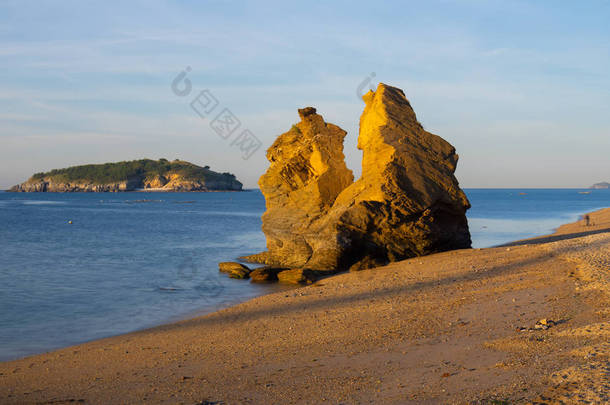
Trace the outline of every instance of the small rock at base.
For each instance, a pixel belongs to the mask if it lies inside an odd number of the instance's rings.
[[[296,284],[310,284],[316,281],[316,277],[315,273],[311,270],[307,269],[291,269],[279,272],[277,275],[279,282],[283,283]]]
[[[230,278],[239,279],[248,279],[250,274],[250,271],[248,271],[241,269],[243,270],[235,270],[228,274]]]
[[[230,278],[241,279],[245,279],[249,278],[251,271],[248,267],[240,263],[236,262],[220,262],[219,265],[219,271],[228,274]]]
[[[277,268],[269,266],[259,268],[255,269],[250,273],[251,282],[274,282],[278,280],[278,273],[282,272],[286,268]]]
[[[236,270],[243,270],[250,271],[250,269],[246,266],[240,263],[236,262],[221,262],[217,265],[219,266],[219,271],[225,273],[230,273]]]

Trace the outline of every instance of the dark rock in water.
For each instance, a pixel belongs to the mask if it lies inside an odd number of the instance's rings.
[[[221,262],[217,265],[219,266],[219,271],[225,273],[229,273],[236,270],[241,270],[250,271],[249,267],[243,264],[236,262]]]
[[[228,274],[230,278],[239,279],[248,279],[249,277],[250,272],[243,270],[236,270],[238,271],[234,271]]]
[[[250,273],[251,282],[274,282],[278,280],[278,274],[282,271],[287,269],[283,268],[279,268],[268,266],[255,269]]]
[[[245,279],[249,278],[251,271],[248,267],[240,263],[236,262],[220,262],[219,265],[219,271],[228,274],[230,278]]]
[[[267,239],[267,251],[246,258],[252,261],[277,266],[331,271],[365,269],[412,257],[472,246],[465,212],[470,206],[454,175],[458,159],[453,146],[438,136],[424,130],[401,89],[380,84],[375,92],[371,91],[364,96],[366,107],[361,117],[358,147],[363,151],[362,176],[355,182],[343,159],[343,139],[346,133],[338,127],[327,123],[311,108],[299,110],[301,121],[289,131],[279,136],[266,153],[271,166],[258,182],[266,200],[267,211],[263,215],[263,230]]]
[[[311,284],[317,280],[316,274],[314,271],[307,269],[291,269],[279,272],[277,276],[280,283],[295,284]]]

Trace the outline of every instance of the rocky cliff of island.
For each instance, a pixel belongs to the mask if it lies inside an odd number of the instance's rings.
[[[233,174],[213,172],[208,166],[203,167],[184,161],[179,160],[169,161],[165,159],[153,160],[147,159],[113,163],[84,165],[52,170],[48,172],[35,174],[25,182],[13,187],[8,191],[19,192],[99,192],[148,191],[171,191],[175,192],[200,191],[242,191],[242,183],[237,180]]]
[[[610,189],[610,183],[606,182],[601,182],[599,183],[594,184],[589,188],[594,189]]]
[[[263,230],[267,239],[267,251],[247,257],[252,261],[280,267],[328,271],[365,269],[416,256],[472,246],[465,212],[471,207],[454,174],[458,159],[455,148],[442,138],[424,130],[403,91],[380,83],[375,92],[371,91],[363,97],[366,105],[360,120],[358,147],[363,153],[361,178],[354,182],[352,173],[344,163],[343,142],[346,132],[337,126],[326,122],[312,107],[299,110],[301,121],[279,137],[266,153],[271,166],[258,183],[266,200],[266,211],[263,216]]]

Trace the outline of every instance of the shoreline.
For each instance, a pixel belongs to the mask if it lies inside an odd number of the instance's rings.
[[[459,250],[397,262],[381,268],[332,276],[306,287],[264,295],[209,314],[122,335],[115,336],[0,364],[0,403],[83,400],[89,403],[187,402],[192,403],[205,401],[290,403],[317,402],[324,396],[331,403],[375,400],[389,403],[458,402],[469,400],[536,398],[558,384],[548,382],[554,368],[565,370],[585,388],[570,391],[554,389],[551,397],[561,398],[587,388],[577,362],[569,356],[552,362],[548,349],[594,350],[598,360],[608,356],[608,347],[596,345],[595,337],[607,337],[600,325],[607,325],[610,313],[602,307],[607,300],[608,285],[596,278],[594,268],[603,259],[610,242],[610,208],[591,213],[592,226],[586,227],[582,220],[560,226],[555,233],[491,248]],[[514,325],[532,327],[544,317],[559,322],[547,331],[515,332]],[[588,346],[575,348],[574,338],[563,341],[561,336],[578,336],[585,333]],[[585,394],[595,399],[595,382]],[[441,356],[432,366],[421,365]],[[594,258],[589,265],[579,256]],[[529,364],[532,352],[539,361]],[[596,333],[582,332],[584,325],[590,330]],[[505,310],[516,303],[519,309]]]
[[[183,190],[185,191],[177,190],[151,189],[133,189],[135,190],[113,191],[76,191],[54,192],[42,191],[28,192],[20,191],[2,190],[2,192],[19,194],[23,193],[32,194],[71,194],[75,193],[90,194],[101,194],[144,193],[148,192],[153,193],[200,193],[223,192],[245,192],[250,191],[253,189],[231,190]]]

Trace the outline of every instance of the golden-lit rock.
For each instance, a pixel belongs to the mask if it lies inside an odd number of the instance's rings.
[[[267,266],[255,269],[250,273],[251,281],[255,283],[260,283],[273,282],[278,281],[278,274],[282,271],[286,270],[286,268],[279,268],[270,266]]]
[[[327,213],[333,204],[338,194],[353,182],[353,174],[346,166],[343,153],[343,142],[346,132],[337,126],[324,122],[323,117],[317,114],[315,108],[309,107],[299,110],[301,121],[285,133],[279,136],[266,153],[271,166],[259,181],[260,188],[266,199],[266,211],[263,215],[263,230],[266,236],[268,252],[247,257],[250,261],[293,267],[304,265],[313,253],[311,246],[317,235],[310,233],[311,225]]]
[[[248,258],[269,264],[318,270],[358,270],[412,257],[454,249],[470,247],[471,243],[465,212],[470,206],[454,175],[458,158],[454,147],[440,137],[424,130],[401,89],[381,84],[375,92],[370,91],[363,97],[366,106],[360,120],[358,146],[363,152],[362,177],[352,184],[351,173],[343,162],[343,140],[345,132],[323,121],[313,108],[299,110],[302,121],[292,130],[280,136],[266,153],[271,165],[259,182],[268,206],[263,218],[263,230],[267,238],[268,251]]]
[[[311,270],[307,269],[291,269],[282,271],[277,274],[278,281],[281,283],[290,284],[311,284],[316,281],[317,277],[315,272]]]
[[[243,279],[248,279],[251,271],[248,267],[240,263],[236,262],[221,262],[218,264],[220,272],[228,274],[230,278]]]
[[[148,189],[159,189],[163,187],[167,184],[167,179],[163,176],[159,175],[155,175],[148,178],[148,177],[143,180],[143,188]]]

